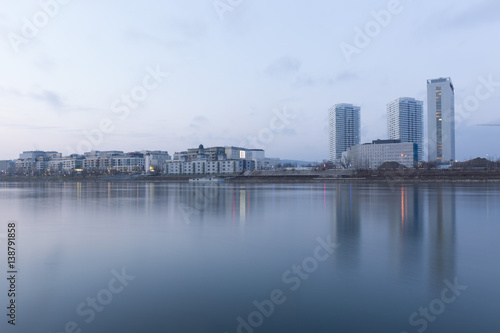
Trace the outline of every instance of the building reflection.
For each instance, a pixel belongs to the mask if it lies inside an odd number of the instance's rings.
[[[369,238],[374,237],[381,243],[371,259],[396,270],[397,278],[409,281],[422,280],[428,281],[429,285],[441,288],[445,279],[452,280],[455,276],[455,256],[456,190],[455,185],[422,186],[418,184],[382,185],[376,184],[362,185],[338,184],[330,200],[330,226],[332,241],[341,245],[335,252],[335,262],[343,268],[357,269],[359,265],[362,248],[373,249]],[[362,224],[367,229],[366,237],[362,239]]]
[[[358,187],[351,184],[339,184],[336,188],[335,196],[332,196],[333,203],[331,206],[331,226],[330,226],[332,242],[340,244],[335,253],[336,262],[342,267],[353,268],[358,266],[360,253],[360,235],[361,231],[360,222],[360,199],[361,192]]]
[[[390,235],[393,240],[394,248],[394,252],[397,257],[400,274],[400,278],[405,279],[413,279],[419,275],[422,275],[425,267],[424,258],[424,226],[425,220],[423,192],[418,184],[413,185],[403,184],[391,187],[391,201],[389,204],[389,216],[391,231]]]
[[[455,278],[455,263],[456,249],[455,245],[456,231],[456,188],[455,184],[439,184],[431,190],[428,196],[428,211],[429,249],[429,265],[430,283],[438,289],[442,288],[443,282],[446,279],[451,280]]]
[[[189,224],[193,223],[202,224],[208,217],[213,216],[214,212],[221,215],[227,214],[227,210],[230,205],[227,198],[231,196],[228,190],[224,190],[223,185],[215,183],[199,184],[190,183],[188,184],[175,184],[174,193],[169,198],[174,199],[175,203],[171,206],[177,208],[175,214],[177,222]]]

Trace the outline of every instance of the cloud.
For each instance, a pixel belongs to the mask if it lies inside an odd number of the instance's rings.
[[[149,43],[158,45],[162,47],[173,48],[179,47],[185,44],[182,40],[175,39],[177,40],[164,40],[164,36],[158,37],[152,34],[148,34],[137,30],[128,30],[123,33],[124,39],[134,45],[141,43]]]
[[[71,130],[68,130],[61,126],[47,126],[35,125],[20,123],[8,123],[4,121],[3,120],[2,125],[3,127],[11,129],[13,128],[21,130],[36,131],[53,131],[57,130],[59,132],[71,132]]]
[[[64,107],[64,103],[62,101],[62,97],[57,94],[48,90],[44,90],[40,93],[31,93],[29,96],[36,100],[41,101],[46,103],[55,109],[58,110],[62,109]]]
[[[191,20],[191,21],[176,19],[170,20],[170,26],[169,31],[176,31],[182,38],[182,40],[201,40],[207,37],[208,28],[206,23],[198,20]]]
[[[309,74],[301,74],[296,77],[296,78],[292,85],[292,86],[297,87],[311,87],[315,86],[320,83],[321,79],[315,78],[314,78]]]
[[[38,68],[46,71],[54,69],[56,67],[56,63],[54,61],[47,57],[42,57],[38,58],[38,56],[34,61],[34,65]]]
[[[202,127],[206,126],[209,122],[208,118],[207,118],[203,116],[198,116],[194,118],[190,121],[189,127],[195,130],[200,130]]]
[[[301,64],[300,60],[289,56],[285,56],[276,60],[272,63],[265,69],[265,73],[274,78],[283,79],[295,74],[300,70]]]
[[[336,77],[320,76],[314,76],[308,73],[301,73],[297,74],[293,83],[292,82],[292,86],[296,88],[306,87],[327,86],[331,86],[336,84],[354,80],[359,78],[359,76],[351,71],[341,71]]]
[[[336,77],[336,81],[344,82],[347,81],[353,80],[358,78],[360,77],[356,74],[350,71],[343,71]]]
[[[448,27],[455,28],[465,29],[486,24],[492,22],[497,22],[500,18],[500,3],[496,0],[488,0],[474,5],[474,6],[455,15],[448,20],[444,21],[443,25]]]
[[[296,130],[294,129],[289,128],[285,128],[279,132],[280,135],[289,136],[296,136],[297,134]]]
[[[167,24],[162,25],[162,30],[165,33],[147,33],[143,31],[135,29],[129,29],[123,32],[124,39],[134,44],[147,42],[169,48],[173,48],[184,47],[194,42],[197,42],[206,39],[208,35],[208,27],[205,22],[195,20],[187,21],[180,20],[176,18],[171,18]]]
[[[158,137],[156,136],[158,135],[147,132],[142,132],[136,131],[136,132],[116,133],[110,133],[106,135],[117,137],[117,138],[122,137],[126,139],[131,139],[131,138],[135,139],[150,138]]]
[[[292,86],[297,88],[304,87],[313,87],[322,85],[326,86],[330,86],[333,85],[339,81],[345,81],[348,79],[346,78],[337,79],[325,77],[315,77],[309,74],[304,73],[297,76],[295,80],[292,84]]]

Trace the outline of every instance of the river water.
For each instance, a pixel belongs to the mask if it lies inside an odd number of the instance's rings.
[[[105,183],[0,183],[0,267],[7,278],[7,223],[16,224],[16,326],[8,325],[9,281],[4,277],[0,283],[1,332],[149,332],[242,332],[499,332],[500,268],[500,184],[477,184],[229,184]]]

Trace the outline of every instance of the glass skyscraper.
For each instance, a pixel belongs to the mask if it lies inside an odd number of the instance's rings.
[[[412,98],[406,97],[396,99],[387,104],[387,119],[388,137],[392,140],[399,140],[403,143],[408,142],[416,143],[418,147],[418,154],[417,161],[423,161],[423,102]]]
[[[434,161],[449,162],[455,160],[455,107],[454,88],[450,78],[440,78],[438,79],[432,79],[427,81],[428,106],[428,161]]]
[[[360,107],[349,104],[337,104],[329,109],[329,160],[333,162],[340,162],[342,157],[342,153],[346,151],[350,147],[360,144]]]

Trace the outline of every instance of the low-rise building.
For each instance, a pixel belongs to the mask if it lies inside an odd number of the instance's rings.
[[[15,162],[10,160],[3,160],[1,161],[0,162],[0,174],[5,174],[16,171],[15,170]]]
[[[190,162],[181,162],[181,173],[184,174],[189,175],[194,173],[193,170],[193,164]]]
[[[350,147],[347,151],[342,153],[342,160],[344,164],[350,168],[357,169],[376,169],[385,162],[397,162],[409,168],[415,168],[418,163],[418,146],[416,143],[408,142],[402,143],[398,140],[375,140],[370,144],[363,144]]]
[[[166,172],[167,174],[178,175],[182,174],[185,175],[214,174],[229,174],[242,172],[248,170],[255,170],[255,161],[251,160],[222,160],[218,161],[198,160],[190,162],[183,162],[173,160],[175,161],[167,161]]]
[[[111,169],[122,172],[140,172],[144,171],[145,161],[144,157],[136,156],[132,156],[129,154],[124,156],[114,156],[110,159],[112,159],[112,164]]]
[[[41,173],[43,173],[49,170],[49,162],[51,159],[50,157],[46,156],[42,156],[35,159],[36,161],[36,170]]]
[[[19,159],[15,163],[15,168],[17,172],[28,174],[33,173],[43,173],[49,170],[49,161],[53,159],[61,158],[61,153],[53,151],[40,151],[25,151],[19,155]]]
[[[221,174],[224,174],[233,173],[237,172],[236,163],[238,161],[234,160],[227,160],[223,161],[219,161],[219,170]]]
[[[23,159],[20,159],[16,160],[15,165],[16,172],[21,172],[27,174],[36,171],[36,159],[34,158],[27,158]]]
[[[122,151],[97,151],[93,150],[89,152],[85,152],[84,155],[86,158],[90,156],[109,156],[118,155],[122,155],[125,153]]]
[[[83,161],[84,161],[83,157],[74,156],[72,157],[64,157],[52,159],[48,162],[48,169],[52,172],[58,172],[69,173],[77,169],[83,169]]]
[[[167,161],[166,166],[167,164],[166,173],[169,174],[181,174],[182,172],[182,162],[180,161]]]
[[[206,165],[206,173],[209,174],[217,174],[220,172],[219,169],[219,161],[208,161]]]
[[[83,161],[83,168],[86,170],[99,170],[100,168],[100,161],[99,157],[95,156],[86,156],[84,160]]]
[[[37,151],[25,151],[19,155],[19,159],[36,159],[36,158],[45,156],[51,158],[59,158],[63,155],[62,154],[54,151],[46,151],[48,152],[42,151]]]
[[[199,160],[191,162],[193,167],[193,173],[196,174],[205,174],[206,172],[206,167],[207,161],[205,160]]]
[[[167,151],[151,151],[145,150],[140,152],[144,155],[145,161],[145,172],[154,172],[156,171],[161,173],[165,173],[167,166],[166,162],[171,160],[171,156],[169,155]]]
[[[262,162],[262,167],[260,168],[256,167],[258,170],[263,169],[274,169],[281,165],[281,161],[280,158],[264,158]]]

